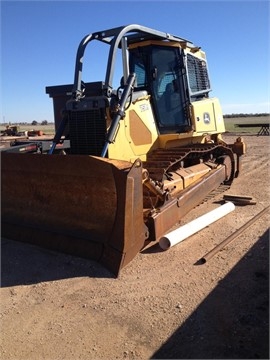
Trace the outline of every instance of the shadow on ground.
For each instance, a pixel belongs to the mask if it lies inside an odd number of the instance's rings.
[[[49,281],[57,280],[75,277],[84,277],[82,276],[101,278],[114,278],[115,276],[100,264],[94,261],[60,253],[49,250],[29,244],[6,239],[2,239],[1,244],[1,287],[6,287],[20,285],[26,285]]]
[[[228,274],[190,316],[160,348],[152,355],[151,359],[269,359],[269,229],[253,247]]]

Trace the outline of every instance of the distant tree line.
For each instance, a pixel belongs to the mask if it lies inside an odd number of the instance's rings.
[[[235,113],[231,114],[226,114],[225,113],[224,118],[237,118],[246,117],[244,118],[249,117],[259,117],[270,116],[270,114],[268,113],[240,113],[234,114]]]
[[[50,123],[46,120],[42,120],[44,121],[41,121],[40,125],[47,125]],[[32,121],[31,125],[35,126],[40,124],[35,120],[33,121]]]
[[[34,119],[31,123],[32,126],[41,125],[47,125],[54,124],[54,122],[50,122],[46,120],[44,120],[40,122],[39,122],[35,120]],[[22,126],[26,125],[30,125],[30,123],[28,122],[18,122],[14,123],[8,122],[10,123],[5,122],[4,123],[0,123],[0,125],[18,125]]]

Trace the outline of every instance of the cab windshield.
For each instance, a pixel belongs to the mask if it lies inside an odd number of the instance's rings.
[[[151,100],[157,123],[160,133],[174,133],[185,132],[190,124],[188,114],[187,107],[189,103],[187,95],[185,69],[181,49],[177,47],[159,46],[150,45],[150,46],[143,47],[130,50],[130,72],[136,72],[136,88],[142,90],[147,90],[151,95]]]

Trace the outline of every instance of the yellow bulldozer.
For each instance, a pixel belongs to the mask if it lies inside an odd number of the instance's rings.
[[[11,147],[1,152],[2,168],[2,235],[7,238],[27,242],[98,261],[116,275],[127,264],[149,243],[157,241],[192,209],[204,200],[206,196],[221,185],[230,185],[240,170],[240,157],[245,151],[245,145],[241,137],[232,144],[228,144],[221,138],[225,130],[221,107],[218,99],[209,97],[211,89],[205,52],[188,40],[143,26],[133,24],[92,33],[84,37],[78,46],[73,84],[46,87],[46,91],[53,99],[56,132],[53,141],[45,143],[32,141]],[[109,46],[105,80],[85,82],[83,67],[85,49],[94,42],[101,42]],[[117,88],[113,86],[115,68],[120,62],[121,68]]]

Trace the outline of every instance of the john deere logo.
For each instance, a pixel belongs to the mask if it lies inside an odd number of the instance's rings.
[[[210,114],[206,112],[203,114],[203,119],[205,124],[210,124]]]

